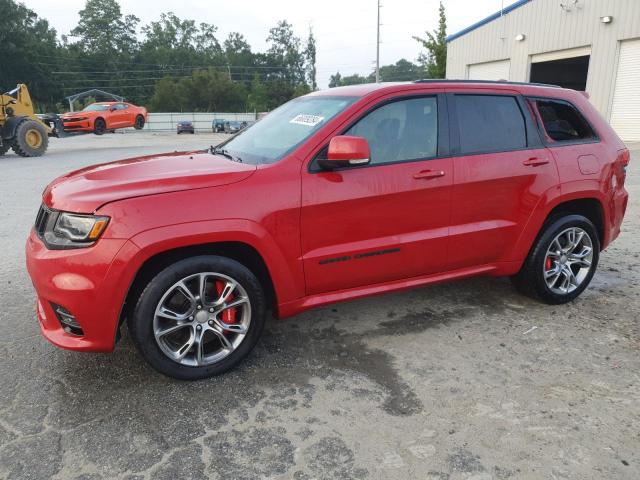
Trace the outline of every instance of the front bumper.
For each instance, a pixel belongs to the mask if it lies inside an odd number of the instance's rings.
[[[113,350],[122,306],[133,276],[130,266],[138,248],[127,240],[115,239],[101,239],[92,247],[70,250],[48,250],[32,229],[26,245],[26,258],[27,268],[37,294],[37,312],[43,336],[56,346],[71,350],[107,352]],[[84,335],[75,335],[64,330],[55,313],[52,304],[60,305],[70,312],[81,326]]]
[[[68,121],[62,119],[64,131],[92,131],[93,127],[90,120]]]

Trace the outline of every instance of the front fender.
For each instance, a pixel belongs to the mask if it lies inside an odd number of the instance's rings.
[[[301,297],[304,293],[304,277],[298,256],[288,261],[284,254],[269,233],[257,223],[244,219],[225,219],[200,221],[154,228],[140,233],[130,239],[140,249],[136,261],[137,266],[136,271],[149,259],[158,254],[175,249],[206,244],[222,242],[239,242],[248,245],[258,252],[264,261],[273,282],[278,304],[290,301]]]
[[[30,118],[25,116],[10,116],[12,117],[7,117],[3,127],[0,130],[3,139],[11,139],[15,137],[17,125],[24,120]]]

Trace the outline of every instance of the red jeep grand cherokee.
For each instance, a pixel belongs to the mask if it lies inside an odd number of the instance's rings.
[[[161,373],[186,380],[206,377],[229,370],[251,351],[262,331],[268,309],[281,319],[319,305],[474,275],[511,276],[518,289],[555,305],[573,300],[587,287],[596,269],[600,251],[618,236],[628,197],[624,187],[629,151],[581,92],[529,84],[452,81],[423,81],[412,83],[350,86],[317,92],[288,102],[259,122],[211,150],[148,156],[85,168],[56,179],[45,189],[42,205],[26,246],[27,266],[38,295],[37,309],[43,335],[59,347],[85,351],[112,351],[125,318],[134,341],[145,359]]]

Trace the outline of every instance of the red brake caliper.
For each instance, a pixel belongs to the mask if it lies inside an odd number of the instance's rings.
[[[551,270],[552,266],[552,261],[551,257],[547,257],[545,261],[545,270]]]
[[[229,324],[236,324],[236,309],[234,306],[233,308],[227,309],[222,313],[221,319],[224,323]],[[219,297],[222,293],[226,284],[218,279],[215,284],[216,286],[216,290]],[[225,302],[228,303],[235,297],[232,293],[228,298],[225,299]]]

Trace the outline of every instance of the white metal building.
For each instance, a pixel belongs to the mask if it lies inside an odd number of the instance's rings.
[[[448,37],[447,78],[523,81],[549,83],[586,91],[595,107],[607,118],[624,141],[640,141],[640,0],[519,0],[481,21]]]

